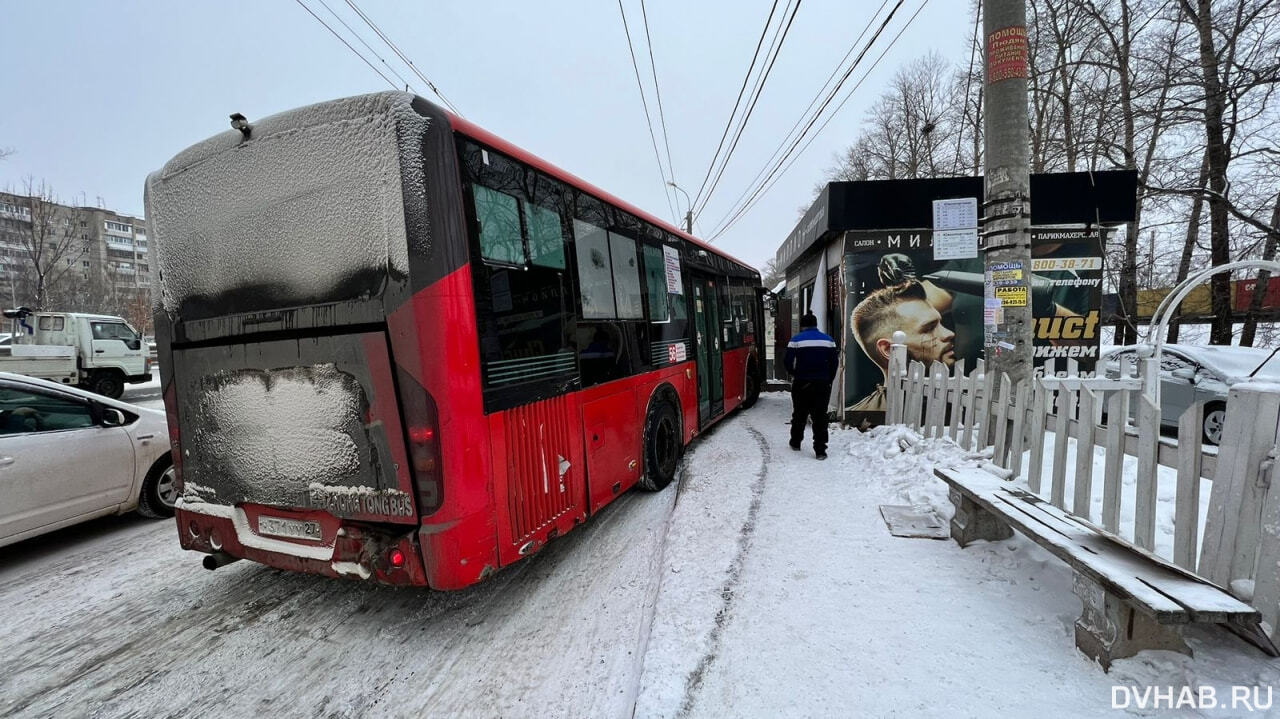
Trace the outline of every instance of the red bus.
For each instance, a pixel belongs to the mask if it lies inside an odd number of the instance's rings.
[[[245,123],[183,151],[147,179],[146,203],[160,279],[154,291],[162,385],[182,495],[176,513],[181,546],[204,553],[209,569],[242,558],[285,569],[449,590],[472,585],[566,533],[633,486],[659,491],[673,480],[684,445],[728,413],[755,402],[763,374],[756,340],[762,324],[760,275],[753,268],[410,93],[379,93],[309,106]]]

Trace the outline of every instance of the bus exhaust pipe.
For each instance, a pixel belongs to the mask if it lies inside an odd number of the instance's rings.
[[[215,552],[212,554],[206,555],[202,561],[203,566],[208,570],[214,570],[240,560],[240,558],[232,556],[224,552]]]

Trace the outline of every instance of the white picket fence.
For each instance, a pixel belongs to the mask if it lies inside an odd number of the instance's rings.
[[[1280,386],[1245,383],[1231,387],[1221,447],[1203,448],[1201,440],[1201,408],[1194,407],[1181,416],[1176,441],[1160,437],[1158,362],[1151,347],[1142,359],[1123,365],[1119,378],[1080,377],[1072,360],[1060,375],[1047,365],[1044,375],[1014,385],[1005,374],[997,384],[980,359],[968,377],[937,362],[930,368],[907,360],[906,346],[895,342],[891,353],[887,422],[911,426],[926,437],[947,437],[969,450],[992,448],[991,463],[1012,477],[1024,477],[1030,489],[1059,508],[1092,523],[1103,532],[1147,552],[1156,554],[1159,466],[1176,470],[1176,489],[1172,503],[1173,543],[1161,553],[1179,566],[1229,590],[1258,609],[1274,641],[1280,607],[1280,493],[1269,491],[1280,427]],[[1136,490],[1126,502],[1123,482],[1125,455],[1136,458]],[[1204,526],[1200,526],[1201,477],[1213,481]],[[1094,465],[1098,448],[1103,454],[1101,477],[1095,477]],[[1068,463],[1068,437],[1075,439],[1075,461]],[[1101,511],[1095,509],[1095,489],[1101,481]],[[1046,458],[1046,437],[1053,434],[1052,456]]]

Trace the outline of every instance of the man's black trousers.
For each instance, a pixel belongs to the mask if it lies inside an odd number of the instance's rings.
[[[825,453],[828,441],[828,405],[832,384],[818,381],[795,380],[792,384],[793,413],[791,422],[790,443],[792,447],[801,447],[806,420],[811,418],[813,426],[813,446],[816,453]]]

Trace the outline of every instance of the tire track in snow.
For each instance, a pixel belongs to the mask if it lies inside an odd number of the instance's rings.
[[[757,443],[761,453],[761,464],[751,487],[751,499],[746,518],[739,532],[736,553],[730,565],[727,577],[721,591],[721,606],[715,617],[715,625],[711,631],[707,650],[687,679],[683,698],[677,717],[688,717],[693,708],[707,672],[716,660],[724,631],[732,615],[731,608],[747,555],[752,545],[765,482],[771,459],[770,447],[764,434],[749,424],[746,429]]]

